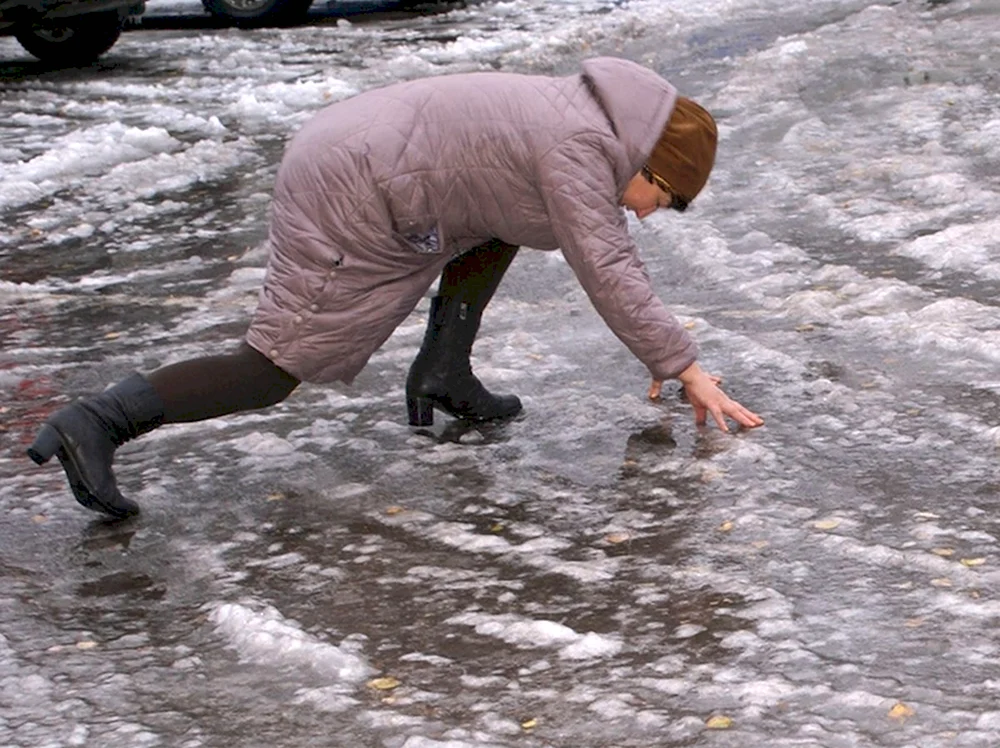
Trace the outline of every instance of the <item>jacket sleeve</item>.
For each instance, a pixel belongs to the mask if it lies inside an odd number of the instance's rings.
[[[697,359],[697,346],[693,339],[653,292],[649,276],[627,229],[627,219],[617,201],[618,188],[607,157],[599,143],[587,144],[576,140],[546,154],[540,164],[540,186],[553,231],[564,256],[596,309],[611,330],[646,367],[655,379],[672,379]]]

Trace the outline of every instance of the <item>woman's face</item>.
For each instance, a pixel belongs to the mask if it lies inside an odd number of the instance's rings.
[[[633,177],[628,184],[620,202],[623,207],[632,211],[640,221],[660,208],[669,208],[674,200],[671,195],[646,179],[641,172]]]

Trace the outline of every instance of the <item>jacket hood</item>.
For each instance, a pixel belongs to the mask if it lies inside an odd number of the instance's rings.
[[[624,147],[630,170],[629,178],[638,172],[651,154],[673,111],[678,93],[671,84],[651,70],[628,60],[606,57],[587,59],[582,66],[584,80],[588,83],[595,98],[606,114],[620,142]]]

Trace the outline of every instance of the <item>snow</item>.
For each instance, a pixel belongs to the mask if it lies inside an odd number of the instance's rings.
[[[233,736],[232,715],[249,715],[243,746],[260,734],[276,746],[305,745],[335,734],[345,744],[411,748],[637,745],[993,745],[997,728],[996,494],[1000,376],[1000,182],[1000,93],[997,82],[1000,17],[995,3],[866,2],[512,0],[474,3],[434,16],[315,21],[292,29],[130,30],[97,67],[65,74],[34,68],[12,38],[1,38],[0,159],[0,317],[5,453],[0,459],[0,505],[7,519],[0,643],[0,743],[7,745],[214,745]],[[123,447],[115,466],[146,512],[134,528],[90,526],[54,468],[28,470],[21,445],[54,404],[140,370],[231,346],[251,312],[263,271],[268,195],[284,142],[312,113],[333,101],[401,79],[481,69],[568,75],[590,54],[621,54],[653,66],[718,115],[722,143],[713,179],[690,211],[630,223],[657,290],[701,342],[703,360],[738,398],[768,417],[765,430],[730,437],[692,425],[689,409],[670,392],[662,405],[645,401],[646,374],[602,325],[559,256],[522,251],[487,315],[476,348],[476,373],[491,386],[519,393],[527,408],[515,423],[463,431],[443,417],[429,436],[403,425],[403,381],[426,324],[426,299],[349,391],[303,387],[280,408],[164,429]],[[150,12],[197,13],[195,0],[150,0]],[[732,716],[734,730],[701,735],[711,714]],[[898,700],[915,707],[918,717],[899,724],[886,715]],[[364,683],[382,673],[400,678],[399,688],[377,693]],[[87,597],[96,580],[113,593]]]

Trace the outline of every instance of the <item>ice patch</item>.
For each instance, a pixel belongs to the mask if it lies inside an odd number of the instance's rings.
[[[236,603],[226,603],[215,606],[208,616],[217,629],[238,652],[242,661],[269,666],[294,669],[306,668],[326,678],[351,685],[356,684],[371,676],[376,671],[362,656],[354,643],[345,642],[338,646],[323,642],[301,629],[297,623],[283,617],[278,610],[270,606],[255,608]]]
[[[287,441],[273,434],[266,434],[255,431],[230,442],[231,446],[238,451],[252,456],[280,456],[295,453],[295,447]]]
[[[1000,220],[995,219],[976,223],[950,226],[936,233],[920,237],[897,248],[894,253],[916,259],[932,269],[968,272],[989,280],[1000,280]]]
[[[588,659],[613,656],[619,653],[623,646],[620,640],[593,632],[582,635],[567,626],[552,621],[524,619],[513,615],[492,615],[481,613],[464,613],[447,619],[445,623],[460,624],[472,626],[478,634],[497,638],[521,648],[531,648],[560,647],[559,656],[565,659]]]
[[[115,122],[76,131],[55,139],[50,149],[26,162],[5,165],[0,183],[0,209],[12,207],[34,198],[39,191],[45,195],[55,190],[52,181],[75,177],[80,178],[105,171],[118,164],[146,159],[154,155],[178,150],[183,145],[162,127],[134,128]],[[35,185],[36,190],[28,189],[25,185]]]

